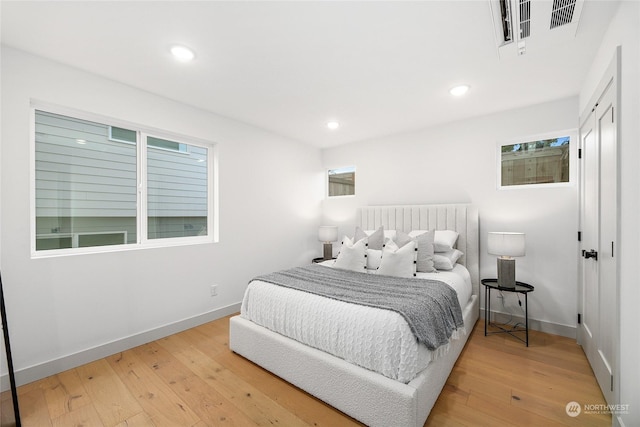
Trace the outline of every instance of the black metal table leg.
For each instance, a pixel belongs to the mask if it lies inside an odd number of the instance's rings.
[[[490,313],[490,288],[486,286],[485,287],[485,325],[484,332],[486,337],[487,335],[487,331],[488,321]]]
[[[528,326],[528,297],[527,293],[524,293],[525,299],[525,327],[526,333],[525,331],[526,337],[526,345],[528,348],[529,343]]]

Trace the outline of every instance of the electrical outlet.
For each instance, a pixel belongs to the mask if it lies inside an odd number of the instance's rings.
[[[210,294],[212,297],[217,295],[218,287],[217,285],[211,285],[210,290]]]

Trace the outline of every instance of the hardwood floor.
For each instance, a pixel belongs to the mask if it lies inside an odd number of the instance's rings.
[[[355,426],[361,424],[230,351],[228,347],[228,317],[180,333],[23,386],[18,389],[23,426],[196,426],[242,426],[265,425],[294,426]],[[587,404],[604,404],[604,400],[582,350],[574,340],[533,331],[530,335],[530,347],[504,334],[484,337],[482,322],[478,322],[425,425],[434,426],[611,426],[611,415],[581,414],[574,418],[567,415],[565,407],[571,401]]]

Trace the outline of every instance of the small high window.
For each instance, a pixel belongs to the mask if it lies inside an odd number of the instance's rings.
[[[499,188],[527,185],[538,185],[566,183],[570,183],[570,171],[571,135],[567,133],[559,136],[545,137],[538,139],[528,138],[516,143],[501,144],[499,150]]]
[[[328,197],[343,196],[348,196],[355,195],[355,166],[341,168],[328,170]]]

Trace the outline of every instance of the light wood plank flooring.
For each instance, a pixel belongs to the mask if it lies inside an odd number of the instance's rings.
[[[27,427],[62,426],[237,426],[271,425],[282,426],[355,426],[361,424],[230,351],[228,347],[228,317],[177,334],[20,387],[18,391],[23,425]],[[533,331],[530,335],[530,348],[506,334],[484,337],[482,320],[476,326],[426,424],[434,426],[611,426],[611,415],[582,414],[574,418],[567,416],[565,409],[567,402],[575,401],[581,404],[605,404],[582,349],[573,340]]]

